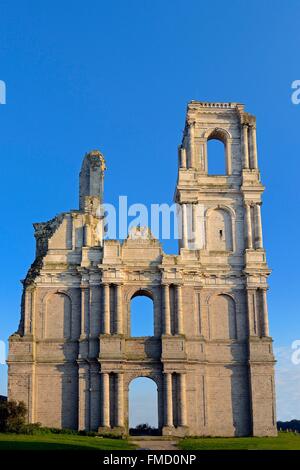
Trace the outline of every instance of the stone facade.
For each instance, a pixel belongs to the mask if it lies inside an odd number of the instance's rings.
[[[34,224],[37,249],[36,258],[24,281],[20,327],[10,338],[9,365],[9,398],[24,401],[28,407],[28,420],[47,426],[126,433],[128,429],[128,388],[132,379],[143,376],[153,379],[157,385],[159,426],[163,435],[213,435],[217,436],[276,435],[274,380],[274,360],[268,326],[267,297],[267,278],[270,272],[263,246],[260,206],[263,189],[257,162],[255,117],[245,112],[243,105],[235,103],[204,103],[193,101],[188,104],[186,123],[182,143],[179,148],[179,164],[175,200],[181,209],[179,220],[182,235],[178,255],[165,255],[160,244],[147,230],[138,237],[139,228],[124,241],[104,240],[103,219],[101,210],[105,164],[101,152],[93,151],[85,156],[80,175],[80,209],[61,214],[47,223]],[[154,303],[154,336],[135,338],[130,336],[130,300],[137,295],[148,295]],[[227,175],[207,175],[207,141],[216,138],[224,143]]]

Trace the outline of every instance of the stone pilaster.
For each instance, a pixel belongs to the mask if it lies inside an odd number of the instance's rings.
[[[243,165],[245,169],[249,169],[249,155],[248,136],[248,126],[245,124],[243,124],[242,127],[242,140],[243,158]]]
[[[34,299],[35,291],[34,287],[30,286],[26,286],[25,297],[25,314],[24,331],[25,335],[33,335],[34,333],[34,307],[35,303]]]
[[[248,331],[250,338],[251,336],[255,336],[257,335],[256,314],[256,297],[255,289],[247,289],[247,302],[248,322]]]
[[[186,169],[187,167],[186,149],[180,145],[178,148],[178,155],[179,163],[179,167],[182,168]]]
[[[89,365],[84,362],[78,361],[78,375],[79,373],[78,380],[78,429],[81,430],[86,430],[86,431],[90,430],[90,382]]]
[[[190,168],[194,168],[195,166],[195,143],[194,145],[195,139],[195,124],[194,122],[190,122],[189,125],[189,153],[190,159],[189,166]]]
[[[251,165],[253,169],[257,169],[258,167],[257,149],[256,136],[256,129],[255,125],[251,125],[250,128],[250,138],[251,158]]]
[[[232,173],[232,151],[231,153],[232,145],[232,139],[228,138],[226,142],[226,158],[227,170],[227,174],[229,177]]]
[[[192,205],[192,214],[191,233],[191,238],[192,244],[191,249],[192,249],[196,250],[198,247],[198,243],[197,236],[199,233],[198,221],[198,217],[197,204],[195,203],[193,204]]]
[[[252,249],[253,247],[252,227],[251,213],[251,209],[250,204],[246,203],[245,205],[246,215],[246,223],[247,241],[247,248]]]
[[[255,227],[255,247],[259,249],[263,248],[262,228],[261,217],[261,212],[260,203],[254,204]]]
[[[28,376],[28,422],[31,423],[35,423],[36,421],[36,365],[34,361],[33,363],[29,364],[29,368],[31,372]]]
[[[267,289],[260,289],[262,299],[261,303],[262,307],[262,335],[266,337],[270,336],[269,335],[269,328],[268,315],[267,296]]]
[[[184,202],[181,206],[182,216],[182,229],[181,233],[182,241],[182,247],[184,248],[188,248],[188,229],[187,210],[187,206]]]
[[[171,334],[171,328],[170,307],[170,301],[169,286],[170,285],[166,284],[162,286],[163,291],[162,302],[162,307],[164,318],[164,334],[169,335]]]
[[[110,426],[110,378],[109,373],[105,372],[101,373],[102,379],[102,388],[101,405],[102,411],[101,422],[101,426],[104,428],[109,428]]]
[[[181,372],[178,376],[179,380],[179,406],[180,410],[179,417],[179,425],[184,427],[187,426],[187,411],[186,390],[186,374]]]
[[[99,364],[96,362],[90,362],[89,367],[89,394],[90,408],[89,415],[90,431],[97,431],[101,423],[101,419],[102,409],[101,405],[102,395],[102,390],[101,375],[99,371]]]
[[[124,392],[123,377],[123,373],[117,373],[116,378],[117,398],[117,420],[116,425],[121,428],[124,427]]]
[[[183,334],[183,320],[182,301],[182,287],[179,283],[179,285],[176,285],[176,297],[177,317],[177,333],[179,334]]]
[[[164,374],[165,388],[164,400],[165,406],[165,426],[169,428],[174,426],[173,425],[173,400],[172,379],[172,373],[168,372]]]
[[[83,245],[84,247],[88,247],[92,245],[92,240],[91,227],[89,223],[86,223],[83,227]]]
[[[86,339],[89,333],[89,320],[90,298],[90,290],[88,285],[81,285],[81,329],[80,338],[81,340]]]
[[[104,282],[103,287],[103,333],[106,334],[110,334],[110,285]]]
[[[123,321],[122,314],[123,316],[122,301],[122,285],[117,283],[116,288],[116,333],[119,334],[123,334]]]

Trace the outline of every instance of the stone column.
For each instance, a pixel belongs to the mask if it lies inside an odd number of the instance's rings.
[[[245,124],[243,124],[242,129],[242,143],[243,151],[244,163],[244,167],[245,169],[249,169],[249,156],[248,137],[248,126]]]
[[[109,284],[105,283],[104,285],[103,283],[103,333],[106,334],[110,334],[110,288]]]
[[[123,311],[122,306],[122,285],[117,283],[116,288],[116,333],[119,334],[123,334],[123,320],[122,315]]]
[[[91,246],[91,228],[89,224],[87,222],[83,227],[83,245],[84,247],[88,247]]]
[[[169,288],[169,284],[165,284],[164,286],[163,284],[163,300],[162,304],[164,317],[164,334],[169,335],[171,334],[171,327],[170,308]]]
[[[269,330],[268,315],[267,296],[267,290],[265,289],[261,289],[262,299],[262,335],[266,337],[270,336],[269,335]]]
[[[25,310],[24,315],[25,313],[24,325],[25,335],[29,335],[34,334],[33,325],[34,321],[33,323],[34,299],[34,290],[33,288],[28,286],[25,291],[25,304],[24,306]]]
[[[177,316],[177,333],[179,334],[183,334],[183,325],[182,306],[182,289],[181,285],[176,285],[176,296]]]
[[[89,297],[90,291],[88,286],[86,285],[81,285],[81,333],[80,335],[81,339],[85,339],[87,337],[88,333],[89,312]]]
[[[117,373],[116,377],[117,383],[117,426],[119,427],[123,427],[124,425],[124,398],[123,377],[123,373]]]
[[[186,248],[193,250],[195,249],[194,244],[195,241],[193,227],[194,208],[195,204],[191,203],[187,203],[189,204],[186,204],[186,213],[187,237],[187,241]]]
[[[186,170],[187,164],[186,153],[186,149],[184,147],[180,146],[178,148],[179,166],[181,168],[185,168]]]
[[[102,375],[99,371],[99,365],[91,362],[90,365],[90,378],[89,389],[90,411],[89,416],[90,430],[97,430],[102,424],[102,412],[103,414],[102,405]]]
[[[251,148],[252,166],[253,169],[257,169],[258,167],[257,151],[256,134],[256,129],[255,125],[252,125],[250,128],[250,136]]]
[[[203,233],[204,231],[202,227],[203,219],[204,208],[202,204],[200,205],[198,202],[193,204],[193,220],[194,242],[194,249],[197,250],[201,249],[204,241]]]
[[[29,367],[27,373],[28,371],[27,379],[28,377],[28,383],[27,387],[28,395],[28,422],[31,423],[35,423],[36,421],[35,417],[36,413],[36,364],[32,363]]]
[[[247,239],[247,248],[252,249],[253,247],[252,230],[251,211],[250,204],[246,203],[245,205],[246,215],[246,221]]]
[[[84,363],[79,362],[78,374],[78,426],[79,430],[90,430],[90,390],[89,392],[90,387],[90,383],[89,370],[88,366]]]
[[[230,138],[228,138],[226,142],[226,163],[227,175],[231,175],[232,173],[232,151],[231,153],[232,145],[232,139]]]
[[[191,249],[197,250],[197,244],[198,246],[197,239],[198,234],[197,225],[197,204],[195,203],[193,204],[192,205],[192,215],[191,232],[191,236],[192,244]]]
[[[185,373],[180,373],[179,376],[179,407],[180,405],[179,422],[180,426],[187,426],[187,422],[186,401],[186,377]]]
[[[248,328],[249,336],[254,336],[256,333],[256,327],[254,319],[255,318],[254,303],[255,298],[254,297],[255,293],[254,289],[247,289],[247,301],[248,321]]]
[[[256,203],[254,207],[255,213],[255,244],[256,248],[263,248],[262,226],[261,219],[261,214],[260,203]]]
[[[192,121],[189,125],[189,142],[190,160],[189,164],[190,163],[189,167],[192,168],[196,167],[195,166],[195,159],[194,140],[194,127],[195,123],[193,122]]]
[[[172,374],[168,372],[164,374],[165,382],[165,394],[164,398],[165,408],[165,426],[170,427],[174,426],[173,425],[173,401],[172,380]]]
[[[187,205],[183,203],[181,206],[182,208],[182,247],[184,248],[188,248],[188,232],[187,213]]]
[[[202,138],[204,137],[196,139],[199,141],[197,143],[199,151],[197,153],[197,157],[199,160],[197,165],[195,166],[203,173],[207,172],[206,171],[206,150],[207,142],[206,138]]]
[[[103,374],[102,372],[102,395],[101,399],[102,411],[102,426],[105,427],[110,427],[110,388],[109,373],[104,372]]]

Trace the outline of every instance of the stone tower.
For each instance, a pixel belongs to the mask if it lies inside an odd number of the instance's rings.
[[[80,209],[59,215],[47,223],[34,224],[37,244],[36,258],[25,279],[19,331],[10,337],[9,370],[9,398],[26,401],[29,422],[40,422],[44,425],[122,434],[128,432],[128,392],[130,381],[141,376],[151,378],[157,385],[159,430],[165,435],[276,435],[276,429],[272,340],[269,336],[266,291],[269,271],[263,246],[260,206],[263,189],[257,163],[255,118],[244,111],[243,105],[232,103],[204,103],[192,101],[188,106],[185,130],[179,152],[179,165],[175,199],[179,207],[180,240],[179,255],[167,255],[148,229],[138,227],[130,232],[126,241],[103,240],[103,219],[102,214],[104,159],[100,152],[94,151],[86,155],[80,175]],[[130,305],[133,298],[143,295],[153,300],[154,336],[132,338]],[[207,143],[211,138],[223,141],[226,166],[226,175],[207,175],[208,161]]]
[[[204,103],[193,101],[188,104],[185,128],[182,143],[179,148],[179,168],[176,192],[176,201],[182,208],[182,232],[180,253],[187,265],[193,263],[199,277],[195,284],[196,298],[195,305],[199,315],[198,331],[203,341],[202,347],[206,361],[205,381],[208,387],[208,420],[211,408],[215,408],[214,418],[220,421],[216,426],[226,426],[230,399],[234,423],[246,433],[246,426],[253,435],[276,434],[272,340],[269,336],[267,300],[267,278],[270,272],[266,262],[266,255],[263,247],[261,213],[261,196],[264,190],[260,177],[258,166],[256,138],[256,118],[244,111],[244,106],[236,103]],[[226,167],[226,175],[208,175],[208,158],[207,144],[212,138],[223,142]],[[230,361],[231,366],[212,365],[215,361],[220,363]],[[249,420],[247,426],[245,418],[248,414]],[[228,391],[231,386],[231,398]],[[210,399],[216,403],[210,405]]]

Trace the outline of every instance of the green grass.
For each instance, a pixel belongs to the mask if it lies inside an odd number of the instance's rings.
[[[128,450],[136,448],[133,444],[121,439],[113,439],[94,437],[58,434],[34,435],[10,434],[0,433],[0,451],[5,450]]]
[[[132,443],[126,440],[61,434],[25,435],[20,434],[0,433],[0,451],[5,450],[128,450],[136,448]],[[180,440],[178,444],[178,448],[184,450],[245,450],[249,449],[266,450],[300,450],[300,435],[291,433],[279,433],[278,437],[264,437],[260,438],[256,437],[234,438],[188,438]]]
[[[177,448],[184,450],[300,450],[300,434],[280,432],[277,437],[252,437],[230,438],[212,438],[208,437],[204,438],[187,438],[180,441]]]

